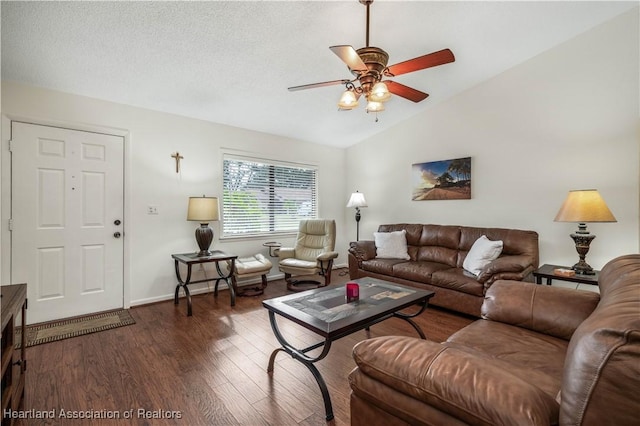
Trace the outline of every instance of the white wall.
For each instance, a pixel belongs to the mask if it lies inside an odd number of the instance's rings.
[[[322,218],[336,218],[338,233],[336,248],[341,253],[337,263],[346,263],[346,249],[349,243],[343,236],[347,191],[345,187],[345,150],[338,149],[149,110],[7,82],[2,82],[3,142],[3,219],[9,217],[10,207],[7,199],[9,186],[7,144],[9,135],[7,118],[23,117],[47,123],[58,122],[67,126],[83,128],[110,128],[127,134],[125,153],[126,207],[125,226],[128,272],[125,276],[125,300],[135,304],[170,298],[175,288],[176,282],[171,254],[196,251],[194,232],[198,224],[186,221],[187,197],[196,195],[220,196],[222,188],[221,153],[223,148],[250,152],[257,156],[317,165],[319,169],[319,213]],[[274,238],[218,241],[218,224],[211,224],[215,234],[213,247],[241,255],[269,252],[261,243]],[[8,234],[3,220],[2,230],[3,235],[2,282],[9,283]],[[175,160],[169,156],[178,150],[184,157],[181,164],[181,174],[175,174]],[[147,214],[147,205],[157,205],[159,214],[155,216]],[[286,245],[293,244],[294,236],[278,239]],[[278,269],[274,266],[271,275],[279,275]]]
[[[10,213],[7,144],[9,136],[6,117],[21,117],[46,122],[57,122],[75,127],[110,128],[126,134],[127,214],[125,218],[127,246],[126,301],[137,304],[171,297],[176,283],[170,254],[195,250],[194,231],[196,225],[185,220],[187,197],[197,194],[221,195],[221,149],[230,148],[284,160],[318,164],[320,172],[320,216],[337,219],[339,263],[346,263],[346,248],[355,235],[354,211],[344,207],[350,191],[357,189],[365,193],[369,207],[362,210],[361,239],[369,238],[380,223],[411,222],[533,229],[540,234],[541,262],[572,265],[578,258],[569,235],[577,224],[552,222],[569,189],[598,188],[619,222],[588,225],[597,236],[586,259],[597,269],[614,256],[639,250],[639,179],[640,173],[639,124],[638,13],[636,9],[514,68],[379,135],[346,150],[321,146],[261,133],[7,82],[2,82],[2,212],[1,283],[9,283],[9,254],[6,221]],[[411,202],[410,168],[412,163],[463,157],[472,156],[473,179],[472,200]],[[215,247],[242,255],[268,251],[261,244],[268,239],[219,241],[217,227]],[[171,154],[178,150],[184,157],[181,175],[176,174]],[[147,205],[158,205],[159,216],[146,215]],[[281,241],[293,244],[293,237]]]
[[[357,188],[366,195],[369,207],[362,210],[361,239],[369,239],[379,224],[400,222],[446,224],[530,229],[539,232],[541,262],[571,265],[579,259],[569,233],[577,229],[577,224],[552,222],[569,189],[598,189],[617,219],[617,223],[594,223],[587,226],[597,237],[592,243],[586,262],[599,269],[614,256],[639,251],[639,73],[638,12],[636,8],[443,103],[387,131],[348,149],[348,188]],[[411,201],[410,164],[463,157],[472,156],[472,200]]]

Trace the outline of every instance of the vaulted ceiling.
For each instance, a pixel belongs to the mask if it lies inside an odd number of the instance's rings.
[[[336,104],[344,87],[332,86],[289,93],[286,87],[352,77],[344,63],[328,49],[334,45],[351,45],[357,49],[365,46],[366,8],[356,0],[328,1],[90,2],[2,2],[2,79],[157,110],[332,146],[348,147],[426,110],[636,6],[640,2],[590,1],[493,2],[479,1],[375,1],[371,6],[370,44],[387,50],[393,64],[445,48],[451,49],[457,59],[452,63],[396,77],[395,81],[430,94],[427,99],[417,104],[394,96],[375,122],[375,115],[365,113],[364,104],[355,110],[338,112]]]

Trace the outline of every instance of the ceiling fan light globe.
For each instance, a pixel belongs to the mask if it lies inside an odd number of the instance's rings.
[[[341,109],[351,110],[358,106],[358,101],[353,91],[347,90],[342,94],[337,106]]]
[[[383,82],[377,82],[373,87],[369,96],[369,100],[376,102],[386,102],[391,98],[391,94],[388,89],[387,85]]]
[[[372,101],[374,100],[369,100],[366,109],[367,112],[380,112],[385,110],[384,104],[382,102]]]

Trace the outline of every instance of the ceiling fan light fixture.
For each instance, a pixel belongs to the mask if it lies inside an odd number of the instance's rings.
[[[366,111],[367,113],[374,112],[380,112],[385,110],[384,104],[381,102],[370,100],[369,100],[367,104]]]
[[[386,102],[391,98],[391,94],[388,89],[387,85],[383,82],[377,82],[373,87],[369,96],[369,100],[376,102]]]
[[[347,89],[341,96],[337,106],[341,109],[350,110],[355,108],[358,106],[358,102],[357,98],[355,94],[352,90]]]
[[[370,16],[370,6],[374,0],[357,0],[366,7],[366,46],[356,50],[350,45],[335,45],[328,48],[341,59],[355,78],[349,80],[343,79],[290,87],[288,91],[294,91],[336,85],[344,85],[347,89],[342,95],[338,103],[338,110],[352,110],[358,106],[358,101],[361,96],[367,100],[366,112],[379,112],[385,109],[383,102],[390,100],[392,95],[417,103],[427,99],[428,94],[391,80],[382,81],[383,78],[393,78],[417,71],[450,63],[455,61],[455,57],[450,49],[444,49],[388,66],[389,54],[381,48],[372,46],[369,42]]]

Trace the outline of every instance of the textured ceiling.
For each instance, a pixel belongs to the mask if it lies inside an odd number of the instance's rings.
[[[453,63],[396,77],[396,81],[430,94],[429,98],[418,104],[394,96],[375,122],[373,114],[366,114],[362,103],[357,110],[338,113],[336,103],[343,89],[339,85],[289,93],[286,87],[352,77],[345,65],[327,47],[344,43],[359,48],[365,45],[365,7],[355,0],[312,2],[305,1],[113,2],[2,2],[2,78],[33,85],[328,145],[347,147],[378,133],[638,5],[638,1],[623,2],[601,1],[486,2],[482,1],[375,1],[371,8],[370,44],[388,51],[390,65],[448,47],[457,57]]]

